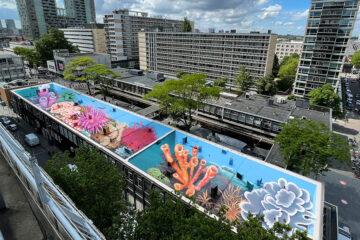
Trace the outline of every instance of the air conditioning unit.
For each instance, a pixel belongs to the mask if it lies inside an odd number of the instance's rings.
[[[277,98],[276,101],[277,103],[282,104],[286,103],[286,99],[281,97],[282,98]]]

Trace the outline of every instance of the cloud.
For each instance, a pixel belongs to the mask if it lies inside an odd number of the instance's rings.
[[[263,11],[259,17],[260,19],[264,19],[277,16],[278,15],[279,15],[282,9],[282,6],[278,4],[275,4],[263,9]]]
[[[294,20],[298,20],[305,19],[307,18],[309,13],[309,9],[306,10],[302,12],[296,12],[296,13],[292,15],[292,19]]]
[[[16,10],[17,8],[15,0],[0,0],[0,8],[10,9],[12,10]]]
[[[268,2],[268,0],[257,0],[257,4],[260,5],[262,5]]]

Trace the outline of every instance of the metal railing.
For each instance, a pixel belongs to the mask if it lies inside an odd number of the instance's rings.
[[[55,184],[51,178],[42,168],[38,166],[36,158],[30,155],[16,139],[0,124],[0,152],[28,191],[33,199],[47,219],[53,229],[61,239],[83,239],[100,240],[105,239],[104,235],[95,227],[91,220],[86,217],[75,205],[69,197]]]

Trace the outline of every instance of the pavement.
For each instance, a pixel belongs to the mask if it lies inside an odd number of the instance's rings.
[[[0,210],[0,228],[5,240],[37,240],[44,239],[41,229],[29,203],[27,197],[24,193],[16,177],[2,155],[0,155],[0,197],[5,201],[6,209]]]

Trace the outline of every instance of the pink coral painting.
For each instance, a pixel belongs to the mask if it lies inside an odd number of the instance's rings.
[[[144,127],[140,124],[141,125],[135,125],[124,130],[122,139],[121,143],[129,148],[134,152],[138,151],[151,143],[157,139],[156,135],[154,131],[151,127]]]
[[[79,121],[79,125],[85,130],[93,134],[97,133],[101,131],[108,121],[108,119],[105,114],[104,112],[95,109],[91,107],[86,107],[80,116]]]

